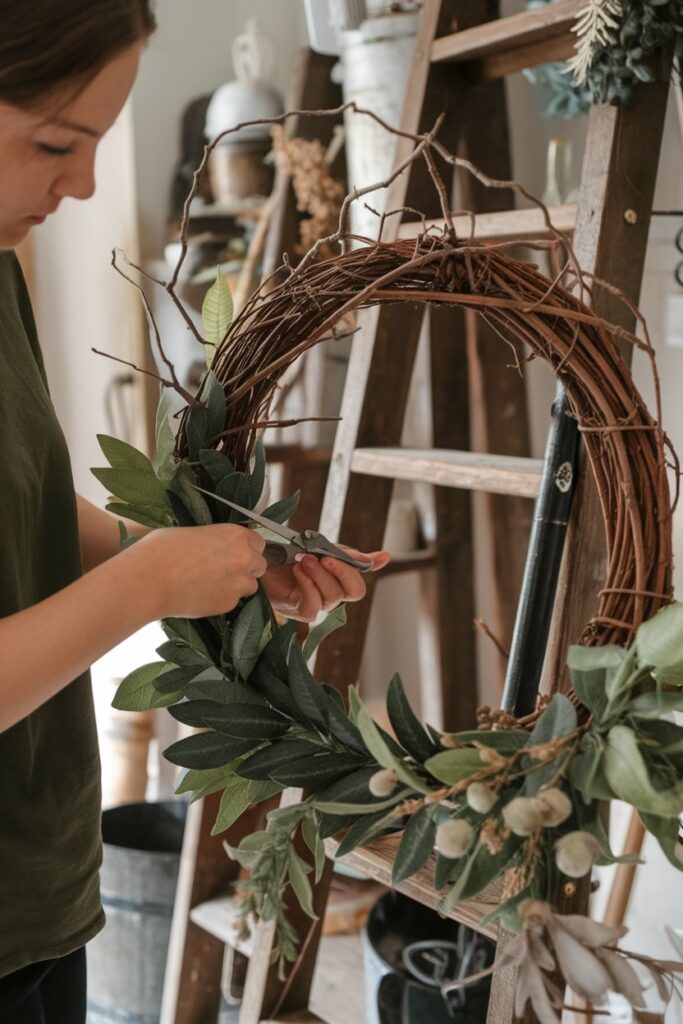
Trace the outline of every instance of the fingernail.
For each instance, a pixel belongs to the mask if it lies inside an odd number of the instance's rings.
[[[303,559],[303,563],[304,567],[311,569],[316,567],[318,561],[315,556],[311,555],[305,555]]]

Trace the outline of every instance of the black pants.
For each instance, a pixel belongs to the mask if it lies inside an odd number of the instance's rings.
[[[81,948],[65,957],[30,965],[10,975],[0,979],[0,1024],[84,1024],[86,1017],[86,966],[85,949]]]

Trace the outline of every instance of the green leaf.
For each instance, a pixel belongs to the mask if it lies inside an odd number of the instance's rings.
[[[640,664],[654,667],[656,677],[663,682],[683,683],[683,604],[675,602],[662,609],[653,617],[639,627],[635,639],[635,647]]]
[[[179,666],[187,667],[192,666],[196,666],[198,670],[204,670],[210,663],[208,658],[203,654],[188,645],[174,641],[167,641],[162,644],[156,649],[156,653],[167,662]]]
[[[205,728],[207,724],[206,719],[207,715],[211,715],[215,709],[215,705],[212,701],[204,700],[186,700],[169,709],[172,717],[183,724],[196,728]]]
[[[608,781],[616,795],[639,810],[651,815],[667,817],[679,815],[683,810],[683,781],[668,789],[660,791],[654,789],[649,777],[646,765],[634,731],[623,725],[613,726],[608,733],[605,757],[605,770]]]
[[[311,657],[321,642],[329,635],[339,628],[345,625],[347,620],[345,604],[341,604],[324,618],[320,623],[310,630],[303,644],[302,649],[304,658],[307,662]]]
[[[311,869],[295,851],[291,844],[288,849],[288,871],[290,883],[300,905],[303,910],[310,919],[317,920],[312,904],[312,891],[307,875]]]
[[[225,706],[216,704],[214,712],[207,720],[207,724],[221,734],[236,739],[266,740],[280,738],[289,728],[290,722],[278,712],[265,705],[249,703],[234,703]]]
[[[586,806],[579,801],[575,809],[578,826],[581,830],[591,834],[598,842],[601,852],[601,856],[597,862],[601,866],[618,863],[642,863],[641,859],[635,855],[616,856],[611,848],[608,837],[601,820],[602,804],[594,800],[590,805]]]
[[[346,713],[340,694],[333,688],[323,683],[323,689],[328,700],[329,724],[329,731],[331,736],[338,740],[351,750],[367,757],[367,752],[360,733],[356,726],[351,722]]]
[[[163,629],[168,638],[185,644],[203,656],[209,662],[214,662],[211,653],[195,622],[187,619],[175,618],[165,618],[161,623]]]
[[[298,709],[287,685],[284,683],[263,664],[263,658],[261,658],[250,675],[249,686],[264,696],[268,701],[274,707],[300,722],[306,722],[305,718]]]
[[[264,446],[262,441],[259,437],[255,443],[253,451],[253,458],[251,471],[249,477],[249,500],[248,507],[253,508],[257,505],[262,495],[265,482],[265,477],[266,463]]]
[[[261,652],[261,638],[268,620],[263,605],[262,596],[258,593],[245,602],[233,626],[231,646],[231,654],[233,663],[240,675],[244,680],[248,679],[256,664]]]
[[[418,792],[425,793],[430,791],[426,783],[413,771],[407,766],[403,760],[392,752],[366,708],[361,704],[356,723],[366,746],[379,765],[385,768],[392,768],[403,783],[411,787]]]
[[[193,801],[226,788],[230,780],[234,775],[234,769],[237,762],[233,761],[227,765],[217,768],[200,770],[194,769],[185,769],[181,775],[175,789],[177,796],[191,791]]]
[[[387,709],[390,721],[398,740],[407,751],[417,760],[421,762],[425,761],[437,752],[438,748],[434,745],[410,706],[405,693],[400,675],[396,672],[389,683],[387,694]]]
[[[683,727],[675,722],[664,720],[641,720],[636,723],[639,741],[650,741],[658,747],[657,753],[673,756],[683,753]]]
[[[181,699],[182,693],[178,691],[162,694],[158,692],[153,681],[169,671],[171,667],[164,662],[156,662],[143,665],[128,674],[119,685],[111,705],[119,710],[134,711],[142,711],[159,707],[166,707]]]
[[[640,811],[639,815],[643,823],[650,833],[655,836],[663,852],[667,858],[679,871],[683,871],[683,863],[676,852],[681,849],[678,842],[679,824],[677,817],[663,817]]]
[[[196,477],[189,465],[185,462],[180,462],[177,467],[173,476],[168,483],[168,490],[179,498],[182,506],[190,516],[191,524],[202,525],[209,525],[214,522],[208,506],[201,494],[195,489]]]
[[[221,800],[218,814],[211,830],[211,836],[218,835],[229,828],[244,812],[249,807],[248,784],[245,779],[233,778],[223,794]]]
[[[434,845],[436,826],[429,813],[429,808],[423,808],[411,817],[405,829],[397,851],[392,870],[392,885],[397,885],[414,874],[423,867],[432,852]]]
[[[323,873],[326,857],[325,846],[320,836],[315,822],[313,817],[307,817],[302,822],[301,829],[302,837],[308,848],[314,857],[315,877],[316,884],[318,883]]]
[[[463,870],[452,889],[447,893],[442,902],[441,907],[442,911],[449,912],[458,903],[475,897],[490,885],[500,874],[506,866],[510,856],[507,844],[505,848],[495,855],[491,855],[485,847],[480,845],[474,847],[473,852],[469,854]]]
[[[604,745],[602,739],[588,732],[581,739],[578,750],[569,765],[568,776],[574,788],[581,793],[584,803],[589,804],[595,800],[605,800],[614,799],[615,795],[608,783],[604,769]]]
[[[214,449],[209,448],[207,449],[201,449],[199,453],[199,461],[203,467],[207,472],[216,486],[226,477],[235,472],[234,466],[227,455]]]
[[[148,457],[131,445],[114,437],[98,433],[97,438],[103,453],[112,468],[127,470],[138,473],[142,476],[155,476],[153,466]]]
[[[581,701],[593,714],[600,721],[607,707],[607,695],[608,685],[616,673],[622,666],[628,654],[623,648],[614,645],[607,645],[600,647],[589,647],[574,645],[569,648],[567,662],[570,669],[574,690]]]
[[[678,692],[670,692],[657,690],[641,694],[629,702],[627,709],[629,715],[645,719],[652,719],[659,718],[666,714],[677,711],[683,711],[683,688]]]
[[[226,410],[226,398],[224,388],[213,371],[209,370],[204,378],[198,397],[206,405],[207,411],[206,432],[206,447],[211,447],[225,428]]]
[[[411,790],[407,789],[397,789],[389,798],[377,800],[370,804],[363,803],[333,802],[316,798],[312,800],[313,806],[322,813],[338,816],[351,815],[365,815],[380,811],[388,810],[412,795]]]
[[[262,706],[266,704],[264,697],[256,690],[237,681],[225,678],[217,668],[213,667],[202,672],[184,685],[183,690],[185,696],[191,700],[204,700],[223,705],[230,705],[234,703],[250,703]]]
[[[320,685],[313,677],[308,669],[300,646],[295,642],[291,647],[288,666],[289,670],[289,686],[296,705],[299,710],[307,719],[321,730],[326,731],[329,723],[328,703],[325,694]]]
[[[485,766],[476,748],[468,747],[463,747],[444,751],[426,760],[425,767],[436,779],[449,785],[453,785],[478,772]]]
[[[169,746],[164,752],[164,756],[172,763],[185,767],[195,769],[206,769],[219,767],[227,765],[237,757],[253,749],[253,740],[231,740],[219,734],[209,731],[186,737]]]
[[[106,489],[108,493],[134,506],[149,510],[155,519],[170,511],[164,486],[156,476],[150,463],[149,471],[144,473],[134,469],[124,468],[94,468],[90,471]]]
[[[202,321],[206,340],[217,347],[223,340],[231,323],[233,315],[233,300],[228,282],[218,266],[216,272],[216,279],[207,291],[202,306]]]
[[[105,506],[106,510],[116,516],[133,521],[152,528],[168,527],[175,524],[175,518],[169,505],[162,509],[157,507],[151,511],[147,509],[141,509],[133,505],[124,502],[110,501]]]
[[[526,745],[529,740],[529,733],[521,730],[471,730],[448,734],[450,739],[456,743],[470,746],[476,743],[491,748],[504,756],[510,756]]]
[[[272,777],[285,786],[301,786],[315,791],[328,786],[342,777],[357,770],[362,764],[362,760],[357,756],[344,753],[334,753],[322,752],[313,757],[298,758],[272,771]]]
[[[381,799],[374,796],[369,789],[369,780],[377,771],[376,767],[365,767],[356,770],[316,794],[315,806],[322,801],[333,802],[352,802],[356,804],[377,804]]]
[[[170,479],[175,469],[173,454],[175,447],[175,436],[169,421],[171,410],[170,392],[161,384],[159,401],[157,409],[155,428],[155,454],[152,461],[154,469],[159,479],[164,480]]]
[[[248,780],[247,794],[250,805],[255,805],[265,801],[282,792],[283,788],[280,784],[271,780]]]
[[[300,502],[301,492],[299,489],[293,496],[283,498],[269,506],[262,513],[264,517],[281,524],[285,523],[296,511]]]
[[[386,830],[387,825],[391,823],[385,811],[381,810],[377,812],[366,815],[353,822],[344,835],[335,853],[335,860],[342,858],[358,847],[367,843],[373,838]]]
[[[577,729],[577,718],[576,711],[569,699],[562,694],[555,694],[545,710],[539,718],[529,738],[528,747],[547,743],[553,738],[567,736]],[[536,762],[530,757],[526,756],[522,759],[522,767],[526,769],[535,768],[527,773],[522,791],[524,795],[533,796],[554,777],[567,759],[567,754],[563,752],[560,756],[538,767]]]
[[[286,767],[294,760],[313,757],[320,752],[321,747],[306,740],[292,739],[284,739],[269,744],[246,759],[240,766],[239,774],[248,779],[265,780],[276,776],[279,769]]]
[[[179,691],[183,694],[188,683],[192,681],[198,673],[202,671],[201,666],[192,665],[188,666],[174,667],[169,664],[169,671],[158,677],[153,682],[154,686],[160,694],[171,694]]]

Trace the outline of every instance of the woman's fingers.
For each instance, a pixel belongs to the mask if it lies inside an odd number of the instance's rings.
[[[329,611],[345,599],[345,591],[343,583],[335,573],[329,571],[328,567],[325,563],[334,559],[325,559],[319,560],[316,556],[306,555],[298,564],[307,574],[319,592],[322,609]],[[352,568],[351,573],[357,576],[360,575]],[[363,593],[365,588],[362,583]]]

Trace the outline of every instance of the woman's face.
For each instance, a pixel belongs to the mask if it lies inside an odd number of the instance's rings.
[[[0,248],[13,248],[26,236],[30,229],[56,210],[64,197],[84,199],[92,195],[95,187],[94,162],[98,143],[119,115],[135,79],[142,47],[139,42],[110,60],[75,98],[61,103],[59,95],[47,95],[44,103],[29,111],[0,101]]]

